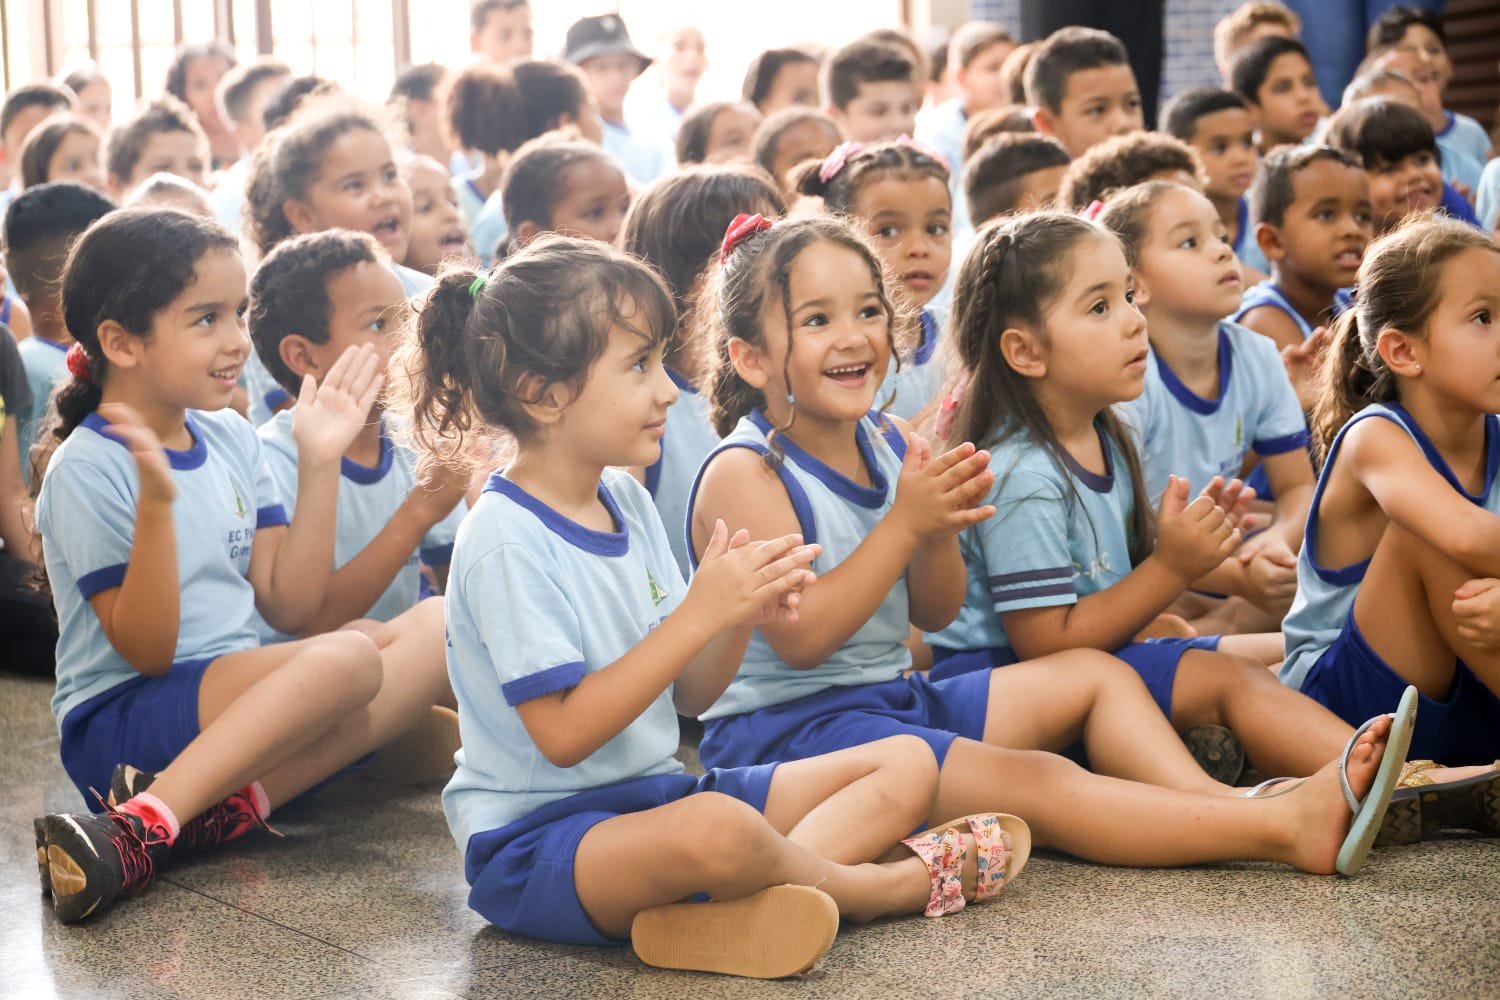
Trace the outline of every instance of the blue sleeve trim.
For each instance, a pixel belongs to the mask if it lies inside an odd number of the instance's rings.
[[[1072,565],[1066,565],[991,576],[989,578],[989,584],[992,589],[1012,586],[1022,583],[1061,579],[1072,581],[1074,574]]]
[[[1255,453],[1263,457],[1307,448],[1310,440],[1308,431],[1304,429],[1293,434],[1272,438],[1252,441]]]
[[[441,545],[422,548],[419,553],[421,561],[428,566],[446,566],[451,564],[454,545],[451,543]]]
[[[78,578],[75,584],[86,601],[96,594],[122,585],[129,564],[117,564],[89,572]]]
[[[288,525],[289,519],[283,505],[278,504],[262,508],[257,511],[256,524],[257,529]]]
[[[653,499],[656,497],[660,482],[663,462],[663,455],[659,455],[658,459],[653,463],[645,468],[645,487]],[[665,437],[662,442],[664,454]]]
[[[525,702],[576,686],[587,672],[586,663],[576,661],[555,666],[502,684],[502,692],[508,706],[513,707]]]
[[[991,596],[996,605],[1048,597],[1077,597],[1073,583],[1070,581],[1066,583],[1011,589],[997,593],[997,588],[991,588]]]
[[[275,411],[283,404],[289,401],[291,397],[288,391],[280,386],[276,386],[263,394],[263,401],[268,410]]]

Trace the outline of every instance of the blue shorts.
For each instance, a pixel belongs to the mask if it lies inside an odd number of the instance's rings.
[[[989,673],[972,673],[936,682],[921,673],[881,683],[832,688],[800,699],[738,715],[707,721],[698,754],[705,765],[727,767],[744,766],[769,761],[799,760],[865,744],[896,735],[914,734],[929,744],[940,766],[957,736],[982,741],[988,705]]]
[[[1155,638],[1128,644],[1111,653],[1134,669],[1146,685],[1154,701],[1168,719],[1172,718],[1171,705],[1176,673],[1182,656],[1191,649],[1217,651],[1221,636],[1202,636],[1191,638]],[[1004,648],[958,651],[942,647],[932,647],[934,663],[930,673],[939,680],[971,672],[1007,666],[1017,662],[1012,650]]]
[[[1453,689],[1443,702],[1420,696],[1415,730],[1408,755],[1410,759],[1431,759],[1448,766],[1488,764],[1500,757],[1500,699],[1480,681],[1462,661],[1456,661]],[[1394,672],[1359,632],[1351,611],[1340,634],[1315,662],[1302,683],[1302,691],[1354,726],[1376,715],[1392,711],[1409,682]]]
[[[465,877],[471,887],[469,906],[501,930],[544,940],[572,944],[619,945],[626,942],[602,934],[589,919],[577,895],[573,870],[577,846],[591,828],[604,820],[665,805],[699,792],[714,791],[732,796],[763,812],[776,765],[710,771],[700,779],[683,773],[644,777],[593,789],[554,801],[499,829],[473,834],[465,850]]]
[[[72,708],[62,721],[60,729],[60,755],[65,769],[90,809],[98,811],[100,806],[89,792],[90,786],[107,796],[114,769],[122,761],[148,771],[162,771],[199,734],[198,695],[203,674],[214,658],[175,662],[166,674],[154,678],[142,675],[123,682]]]

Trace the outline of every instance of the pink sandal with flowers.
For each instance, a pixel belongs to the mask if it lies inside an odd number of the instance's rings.
[[[926,917],[936,917],[961,911],[967,904],[962,888],[962,871],[971,849],[976,851],[976,881],[974,899],[978,903],[994,898],[1004,886],[1017,877],[1029,858],[1031,843],[1029,828],[1022,819],[1008,814],[976,814],[955,820],[901,841],[927,865],[932,882],[932,892],[924,911]],[[960,825],[968,826],[968,833],[960,833]]]

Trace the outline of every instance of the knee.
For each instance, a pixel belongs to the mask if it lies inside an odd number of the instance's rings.
[[[334,690],[343,693],[353,705],[363,705],[374,699],[382,684],[382,667],[379,649],[371,637],[360,631],[337,631],[317,637],[313,649],[319,663],[314,667],[320,680]]]
[[[870,753],[880,779],[878,790],[890,809],[903,813],[910,812],[918,819],[926,815],[937,790],[939,765],[932,747],[924,740],[914,735],[903,734],[886,738],[867,745],[865,750]]]
[[[672,852],[708,882],[731,880],[744,870],[758,870],[769,866],[777,834],[762,814],[746,803],[720,792],[703,792],[692,795],[683,802],[689,813],[673,838]]]

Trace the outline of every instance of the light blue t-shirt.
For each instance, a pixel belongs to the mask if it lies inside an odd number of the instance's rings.
[[[1242,264],[1255,269],[1263,274],[1270,275],[1270,265],[1254,236],[1255,227],[1250,218],[1248,196],[1241,196],[1238,209],[1237,233],[1232,248],[1235,255]]]
[[[55,386],[71,377],[66,366],[66,354],[70,345],[57,344],[36,335],[20,341],[17,348],[25,370],[28,384],[32,394],[32,406],[28,412],[16,414],[18,421],[18,441],[23,477],[29,472],[30,465],[28,456],[48,407],[50,397]]]
[[[243,213],[246,202],[246,191],[252,158],[248,155],[242,157],[221,173],[218,183],[208,194],[208,200],[217,220],[232,233],[239,235],[243,229]]]
[[[664,149],[637,136],[622,124],[604,120],[602,148],[617,160],[627,175],[640,185],[649,184],[669,170],[672,166],[665,154]]]
[[[252,351],[248,357],[242,373],[242,380],[248,396],[248,416],[252,424],[258,427],[263,426],[275,415],[279,408],[292,399],[291,394],[277,382],[262,362],[257,351]]]
[[[872,485],[865,487],[832,469],[784,436],[776,438],[786,457],[776,469],[795,512],[805,542],[823,547],[811,569],[823,576],[848,558],[885,516],[893,502],[905,444],[897,428],[874,411],[856,425],[856,440]],[[745,713],[808,696],[833,687],[850,687],[893,680],[911,665],[910,652],[904,644],[910,633],[907,582],[904,572],[871,618],[816,669],[798,670],[783,661],[758,629],[752,634],[742,666],[722,697],[700,717],[706,720]],[[765,454],[771,425],[759,410],[742,419],[716,452],[738,447]],[[687,514],[691,518],[698,485],[695,481]]]
[[[1132,569],[1127,528],[1134,509],[1133,491],[1123,456],[1096,423],[1107,466],[1103,476],[1086,469],[1064,451],[1061,469],[1042,446],[1028,435],[1017,434],[990,447],[990,468],[997,479],[985,502],[996,506],[996,515],[960,533],[960,546],[969,576],[964,604],[953,624],[928,637],[933,645],[959,651],[1011,648],[999,616],[1008,611],[1068,605],[1120,582]],[[1013,653],[998,654],[997,665],[1016,661]]]
[[[172,504],[180,592],[179,627],[173,662],[212,658],[256,646],[254,590],[246,577],[256,530],[288,523],[285,511],[258,438],[248,422],[229,409],[214,412],[188,411],[186,423],[195,443],[188,450],[166,452],[177,493]],[[102,432],[109,425],[97,414],[90,414],[53,453],[35,510],[61,632],[57,649],[57,688],[51,704],[59,723],[76,705],[139,675],[111,645],[88,598],[122,584],[131,557],[139,482],[135,460],[126,445]]]
[[[434,286],[435,280],[432,276],[400,264],[391,265],[403,287],[406,296],[410,299],[424,294]]]
[[[1487,164],[1482,174],[1480,183],[1477,189],[1476,212],[1482,227],[1489,232],[1494,232],[1500,225],[1500,156]]]
[[[1451,151],[1482,167],[1489,159],[1488,151],[1491,147],[1490,137],[1481,124],[1471,117],[1445,110],[1446,126],[1434,136],[1446,160]]]
[[[1144,391],[1122,408],[1122,416],[1136,429],[1142,452],[1146,492],[1156,502],[1165,490],[1170,474],[1186,478],[1194,492],[1204,487],[1215,476],[1239,478],[1248,451],[1263,457],[1306,448],[1309,440],[1304,415],[1275,345],[1267,338],[1228,320],[1218,327],[1219,397],[1204,399],[1188,388],[1153,350],[1149,356]]]
[[[391,440],[382,421],[379,464],[371,468],[342,457],[336,514],[334,570],[343,567],[374,540],[417,486],[415,453]],[[386,622],[417,604],[420,588],[420,562],[432,566],[447,566],[450,561],[454,539],[467,507],[462,501],[448,516],[433,526],[382,595],[360,617]],[[277,414],[257,431],[288,517],[294,519],[298,482],[298,450],[293,434],[294,408]],[[262,643],[282,642],[296,637],[277,631],[257,615],[256,626]]]
[[[930,307],[922,310],[920,317],[920,342],[909,357],[903,359],[899,372],[893,357],[887,374],[875,395],[875,408],[909,421],[942,392],[948,354],[944,344],[943,332],[946,325],[946,313]]]
[[[668,367],[667,372],[681,393],[668,412],[665,435],[662,439],[660,458],[645,470],[646,488],[651,495],[666,531],[675,558],[684,577],[690,577],[692,570],[686,520],[689,493],[700,467],[721,441],[711,422],[709,401],[684,377]]]
[[[1496,475],[1500,468],[1500,421],[1493,415],[1485,417],[1485,474],[1482,493],[1473,496],[1465,490],[1419,424],[1398,404],[1371,404],[1350,418],[1335,438],[1318,480],[1309,513],[1304,542],[1298,560],[1298,589],[1291,608],[1283,623],[1286,657],[1278,675],[1284,684],[1300,690],[1313,666],[1339,635],[1353,607],[1358,588],[1369,565],[1369,559],[1343,567],[1325,567],[1316,560],[1320,505],[1326,484],[1346,434],[1359,421],[1372,418],[1391,420],[1404,430],[1420,448],[1429,463],[1461,495],[1490,512],[1500,514],[1500,489],[1495,488]]]
[[[1240,308],[1227,319],[1240,324],[1247,313],[1262,306],[1271,306],[1287,314],[1297,326],[1303,338],[1308,339],[1316,329],[1295,309],[1277,285],[1269,278],[1247,289],[1243,295]],[[1352,305],[1352,296],[1347,289],[1340,289],[1336,292],[1330,317],[1335,318]]]
[[[479,210],[470,227],[470,241],[483,267],[492,267],[500,256],[500,249],[509,235],[505,218],[501,190],[497,188]]]
[[[602,533],[569,520],[497,473],[459,529],[446,599],[448,673],[458,703],[462,746],[455,756],[456,770],[442,796],[447,823],[461,852],[473,834],[502,827],[549,803],[586,790],[639,777],[681,772],[683,766],[674,758],[680,735],[670,687],[620,733],[579,764],[564,769],[547,762],[527,732],[516,706],[577,685],[586,674],[605,668],[633,649],[678,606],[687,591],[648,493],[625,472],[607,470],[598,493],[614,519],[615,531]]]

